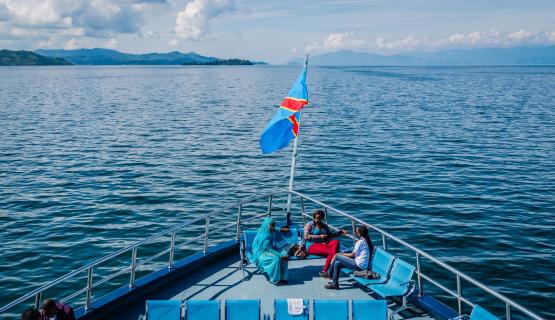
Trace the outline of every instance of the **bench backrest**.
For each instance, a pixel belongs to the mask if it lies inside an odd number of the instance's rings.
[[[352,320],[387,320],[387,304],[386,300],[352,300]]]
[[[146,305],[146,320],[180,320],[181,316],[181,301],[177,300],[147,300]]]
[[[225,305],[225,320],[260,320],[260,300],[226,300]]]
[[[380,248],[376,248],[372,261],[371,266],[371,270],[379,274],[383,277],[387,277],[388,273],[392,266],[395,259],[393,255],[386,251]]]
[[[284,232],[276,231],[274,234],[274,245],[281,250],[283,249],[287,250],[294,244],[298,244],[300,241],[299,235],[299,231],[298,227],[290,227],[290,228],[289,232]]]
[[[400,286],[404,286],[404,285],[408,286],[408,282],[411,280],[415,270],[415,267],[401,259],[397,258],[394,262],[391,270],[390,277],[388,284],[393,285]]]
[[[470,320],[498,320],[498,318],[480,306],[476,304],[475,304],[472,311],[470,318]]]
[[[288,311],[288,304],[287,299],[278,299],[274,301],[274,320],[309,320],[309,299],[303,299],[304,311],[301,315],[290,315]]]
[[[314,300],[313,303],[314,320],[348,320],[349,316],[348,311],[348,300]]]
[[[252,247],[254,239],[255,238],[258,231],[257,229],[250,229],[244,231],[244,235],[245,251],[252,254]]]
[[[220,300],[186,300],[186,320],[220,320]]]

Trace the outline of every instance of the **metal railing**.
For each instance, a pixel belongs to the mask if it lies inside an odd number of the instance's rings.
[[[136,269],[168,253],[167,268],[172,269],[176,250],[183,249],[190,243],[203,239],[203,253],[207,254],[209,246],[209,234],[231,228],[236,227],[235,239],[239,242],[242,224],[271,214],[273,198],[277,195],[290,194],[299,196],[302,222],[306,224],[306,218],[312,219],[305,211],[305,201],[307,200],[323,208],[326,213],[332,212],[350,220],[354,235],[355,222],[364,225],[381,234],[383,247],[386,251],[388,239],[393,241],[412,251],[416,259],[417,286],[421,295],[424,291],[423,279],[429,282],[457,299],[458,311],[462,315],[462,302],[473,307],[473,303],[463,296],[461,278],[490,294],[505,303],[506,313],[506,319],[511,320],[513,307],[532,319],[543,320],[541,317],[515,302],[456,269],[415,247],[379,228],[299,192],[278,191],[270,194],[248,198],[237,203],[195,218],[153,235],[92,262],[78,269],[47,283],[0,308],[0,315],[17,306],[34,298],[36,309],[39,306],[43,292],[87,271],[87,281],[86,286],[59,300],[66,301],[85,293],[84,308],[90,310],[94,289],[98,286],[124,274],[129,272],[129,287],[135,286]],[[430,277],[421,272],[421,260],[423,256],[437,265],[450,272],[456,277],[457,287],[457,292],[453,291]],[[95,282],[93,270],[101,264],[131,251],[131,260],[128,266]],[[170,240],[168,248],[138,262],[137,257],[138,248],[160,238],[169,236]],[[176,232],[187,228],[195,223],[204,221],[204,232],[198,236],[187,240],[180,244],[176,244]],[[235,208],[237,209],[237,219],[232,223],[219,228],[211,229],[210,217]],[[243,214],[244,206],[264,198],[268,199],[267,212],[244,219]],[[353,240],[357,240],[353,236],[349,235]]]
[[[429,282],[447,293],[457,299],[457,306],[459,315],[463,314],[462,307],[462,302],[470,306],[474,306],[473,303],[463,296],[461,280],[462,279],[483,290],[503,302],[505,306],[506,320],[512,320],[512,307],[532,319],[539,320],[543,320],[543,318],[507,297],[488,287],[482,283],[472,278],[464,273],[441,261],[429,254],[411,245],[376,226],[367,223],[362,220],[330,206],[322,202],[296,191],[291,192],[300,198],[303,218],[309,217],[304,211],[304,201],[307,200],[325,209],[326,213],[333,212],[350,220],[353,227],[356,222],[369,228],[381,234],[383,248],[387,251],[387,240],[389,239],[412,251],[415,256],[416,262],[417,285],[419,290],[419,294],[424,293],[423,279]],[[421,272],[421,257],[425,257],[435,264],[452,273],[456,278],[457,292],[454,292],[430,277]]]
[[[86,310],[91,309],[91,300],[93,296],[93,290],[100,285],[129,272],[129,286],[134,287],[137,268],[138,268],[166,254],[169,254],[168,268],[173,268],[175,251],[184,248],[191,243],[203,239],[203,251],[205,255],[209,247],[209,233],[225,230],[231,227],[237,226],[237,239],[239,238],[240,228],[241,224],[253,219],[259,219],[270,212],[272,204],[272,198],[276,195],[283,194],[284,190],[272,193],[248,198],[236,204],[215,210],[207,214],[192,219],[155,234],[124,248],[118,250],[71,272],[47,283],[0,308],[0,316],[13,308],[34,298],[34,306],[38,309],[40,305],[43,292],[80,275],[87,271],[87,281],[86,286],[59,300],[67,301],[85,293],[85,299],[84,306]],[[95,268],[104,263],[131,251],[131,260],[129,266],[122,269],[93,283],[94,271]],[[169,248],[159,252],[138,262],[137,257],[137,251],[139,247],[154,242],[160,238],[170,237]],[[258,215],[241,221],[241,211],[243,206],[268,197],[268,212],[262,215]],[[200,221],[205,222],[204,231],[201,235],[187,240],[180,244],[175,244],[176,232],[187,228]],[[230,210],[238,207],[238,217],[237,221],[219,228],[211,228],[210,218],[223,212]]]

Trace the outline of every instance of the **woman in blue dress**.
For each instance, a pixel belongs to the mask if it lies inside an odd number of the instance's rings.
[[[275,223],[272,218],[269,217],[264,219],[253,242],[253,259],[256,265],[267,274],[270,282],[277,285],[288,284],[288,254],[284,251],[279,251],[275,248],[273,238],[273,232],[275,232]]]

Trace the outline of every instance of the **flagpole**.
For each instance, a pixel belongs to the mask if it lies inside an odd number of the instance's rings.
[[[291,220],[291,209],[292,195],[294,178],[296,162],[298,145],[298,138],[300,134],[301,112],[299,110],[299,117],[298,121],[299,125],[299,129],[297,135],[294,140],[291,167],[289,183],[288,190],[289,191],[287,199],[286,218],[286,223],[289,227]],[[305,69],[308,65],[308,58],[309,56],[307,52],[305,59]]]

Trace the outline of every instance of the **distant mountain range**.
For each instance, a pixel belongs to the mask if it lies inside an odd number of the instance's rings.
[[[30,51],[22,51],[0,50],[0,66],[15,66],[50,65],[71,65],[71,63],[61,58],[55,58],[47,57],[34,53]]]
[[[467,66],[498,65],[555,65],[555,46],[530,46],[526,47],[500,48],[456,49],[429,52],[414,52],[396,55],[381,55],[369,53],[348,51],[340,51],[327,53],[310,57],[309,65],[332,66]],[[302,64],[303,60],[297,59],[290,62],[290,64]]]
[[[95,49],[62,50],[42,49],[34,51],[38,54],[49,57],[59,57],[78,65],[221,65],[265,64],[260,62],[252,62],[248,60],[236,59],[223,59],[212,57],[203,56],[193,52],[187,53],[183,53],[175,51],[166,53],[130,54],[108,49],[95,48]]]

